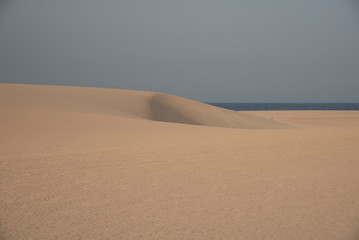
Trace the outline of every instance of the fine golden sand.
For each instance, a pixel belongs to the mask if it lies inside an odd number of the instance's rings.
[[[133,240],[142,239],[165,240],[190,239],[307,240],[357,240],[359,236],[359,111],[295,111],[235,112],[167,94],[125,90],[32,85],[0,84],[0,239],[116,239]]]

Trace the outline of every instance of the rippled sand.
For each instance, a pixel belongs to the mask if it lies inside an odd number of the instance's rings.
[[[0,84],[0,239],[184,239],[271,239],[275,240],[312,239],[320,240],[359,239],[359,111],[304,111],[234,112],[167,94],[125,90],[31,85]]]

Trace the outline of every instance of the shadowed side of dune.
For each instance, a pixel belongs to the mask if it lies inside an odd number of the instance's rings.
[[[292,126],[283,123],[260,117],[220,108],[199,102],[184,98],[162,93],[155,93],[149,100],[150,120],[197,125],[222,127],[235,128],[261,129],[284,128],[291,128]]]

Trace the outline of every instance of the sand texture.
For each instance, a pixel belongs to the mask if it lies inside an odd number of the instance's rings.
[[[305,240],[359,240],[359,111],[294,111],[236,112],[219,108],[183,98],[161,93],[110,89],[11,84],[0,84],[0,239],[120,239],[133,240],[142,239],[167,240],[188,239]]]

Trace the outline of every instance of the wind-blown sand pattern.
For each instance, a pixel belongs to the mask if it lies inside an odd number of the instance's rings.
[[[322,111],[238,112],[223,109],[167,94],[125,90],[32,85],[0,84],[0,239],[237,239],[271,239],[275,240],[310,239],[322,240],[359,239],[359,112]]]

